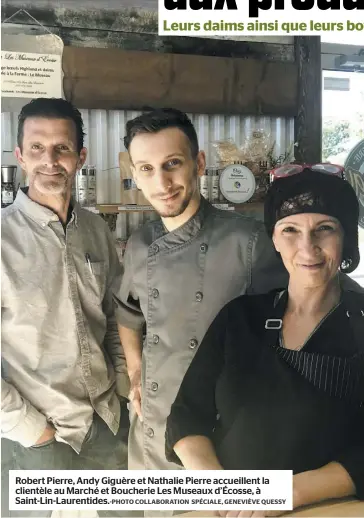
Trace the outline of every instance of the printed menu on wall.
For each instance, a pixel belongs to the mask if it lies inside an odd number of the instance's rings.
[[[61,83],[62,73],[61,56],[53,54],[41,54],[20,52],[2,51],[1,75],[2,91],[2,97],[32,98],[43,97],[62,97],[62,92]]]
[[[1,38],[1,96],[2,100],[1,107],[1,112],[19,112],[23,106],[35,98],[42,97],[53,98],[63,98],[63,77],[62,60],[64,45],[60,37],[53,34],[44,34],[32,35],[19,33],[19,29],[16,25],[3,24]],[[39,30],[45,31],[41,26]]]

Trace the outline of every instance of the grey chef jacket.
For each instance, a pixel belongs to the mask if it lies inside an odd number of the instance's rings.
[[[221,308],[232,299],[247,292],[261,293],[287,284],[287,273],[274,251],[271,240],[267,236],[262,223],[234,212],[217,210],[202,198],[200,208],[194,216],[181,227],[171,232],[167,232],[161,220],[150,222],[130,237],[125,255],[123,280],[120,289],[115,291],[115,299],[117,303],[116,316],[120,325],[136,330],[142,329],[145,322],[147,332],[143,350],[142,375],[142,401],[143,423],[135,417],[135,412],[131,409],[131,425],[129,439],[129,469],[179,469],[177,465],[166,461],[165,455],[165,430],[167,417],[185,373],[208,327]]]

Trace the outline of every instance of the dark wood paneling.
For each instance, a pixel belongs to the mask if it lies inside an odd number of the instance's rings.
[[[128,52],[114,49],[97,49],[70,47],[65,47],[63,61],[64,77],[64,90],[67,98],[81,108],[120,109],[142,109],[145,105],[156,107],[171,106],[187,112],[292,116],[297,113],[297,70],[295,64],[268,62],[249,59],[240,59],[153,53],[132,51]]]
[[[174,36],[158,36],[157,0],[104,0],[100,3],[95,0],[62,1],[34,0],[30,2],[19,0],[4,0],[2,4],[2,19],[8,18],[20,8],[25,8],[36,20],[61,37],[65,45],[104,48],[118,48],[124,50],[135,50],[184,54],[226,57],[239,57],[279,61],[294,61],[293,45],[266,42],[211,38]],[[19,34],[31,30],[33,34],[44,33],[43,29],[24,13],[18,13],[12,20],[19,28]]]
[[[294,46],[289,44],[270,43],[262,42],[225,40],[206,38],[171,36],[160,36],[156,34],[145,32],[129,32],[118,30],[111,30],[77,27],[61,27],[47,24],[47,28],[62,39],[65,46],[70,46],[96,48],[116,48],[122,50],[128,50],[195,55],[223,57],[251,58],[266,61],[294,62]],[[44,29],[31,23],[15,23],[16,31],[20,34],[44,34]]]
[[[295,121],[295,141],[297,145],[295,148],[295,157],[298,162],[313,163],[321,161],[322,153],[322,81],[321,58],[321,49],[320,38],[315,36],[295,37],[295,43],[296,61],[299,75],[298,84],[298,112]]]

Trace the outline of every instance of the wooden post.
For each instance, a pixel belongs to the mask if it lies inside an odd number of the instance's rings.
[[[298,98],[297,115],[295,118],[294,133],[296,146],[295,147],[295,160],[301,163],[316,163],[322,161],[322,81],[321,58],[321,44],[320,37],[316,36],[300,36],[295,38],[295,48],[296,62],[298,69]]]

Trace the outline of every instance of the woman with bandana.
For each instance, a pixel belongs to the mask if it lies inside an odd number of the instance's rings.
[[[167,422],[166,437],[166,455],[168,460],[182,463],[186,469],[273,470],[293,470],[293,506],[297,507],[326,499],[354,495],[364,500],[364,290],[350,291],[340,284],[340,272],[351,273],[359,264],[358,235],[358,202],[351,186],[340,177],[306,169],[298,174],[273,181],[265,203],[265,227],[289,274],[288,289],[275,291],[264,295],[242,296],[225,305],[212,323],[183,381]],[[262,516],[245,511],[228,516]]]

